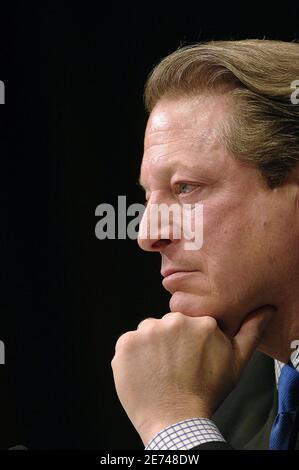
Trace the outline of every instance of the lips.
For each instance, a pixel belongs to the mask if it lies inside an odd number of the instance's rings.
[[[183,273],[194,272],[194,270],[190,270],[181,268],[169,268],[161,271],[161,275],[165,278],[166,278],[171,275],[177,273]]]
[[[175,268],[166,268],[168,269],[163,269],[162,268],[161,273],[164,278],[170,276],[172,275],[170,274],[181,273],[190,273],[195,271],[191,269]]]
[[[163,287],[172,294],[179,288],[184,290],[189,284],[190,279],[195,272],[194,270],[190,270],[174,269],[162,271],[165,276],[162,282]]]

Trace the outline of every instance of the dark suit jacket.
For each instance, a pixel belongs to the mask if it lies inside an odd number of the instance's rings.
[[[230,450],[235,449],[253,449],[264,450],[269,449],[269,438],[273,422],[277,413],[278,403],[278,398],[273,359],[259,352],[256,352],[245,369],[237,386],[226,399],[218,409],[212,418],[218,427],[223,436],[227,440],[227,444],[212,442],[200,445],[193,448],[198,450],[211,449],[213,450],[220,449]],[[299,450],[299,434],[298,432],[295,448]]]

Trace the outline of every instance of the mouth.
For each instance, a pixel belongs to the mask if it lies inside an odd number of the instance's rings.
[[[164,278],[168,278],[168,277],[173,275],[175,274],[184,273],[188,273],[195,272],[195,270],[190,270],[178,268],[168,268],[170,269],[161,270],[161,274]]]
[[[169,291],[172,291],[172,287],[176,284],[181,281],[187,280],[188,276],[189,277],[197,271],[187,270],[169,270],[162,273],[164,277],[162,284],[165,289]]]

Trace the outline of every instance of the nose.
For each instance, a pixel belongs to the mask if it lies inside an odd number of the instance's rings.
[[[159,202],[158,198],[153,196],[149,200],[141,221],[138,236],[138,243],[141,248],[146,251],[157,252],[161,252],[169,245],[174,242],[173,233],[173,217],[169,209],[170,205],[165,202]]]

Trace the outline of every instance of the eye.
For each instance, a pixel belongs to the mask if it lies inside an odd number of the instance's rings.
[[[197,185],[189,183],[182,182],[184,183],[176,183],[175,186],[175,190],[176,194],[187,194],[193,191],[197,186]]]

